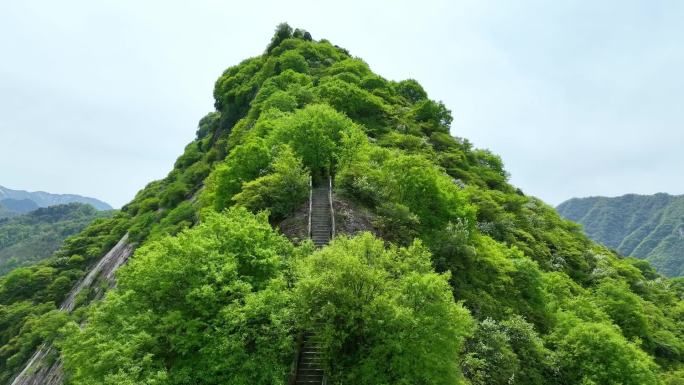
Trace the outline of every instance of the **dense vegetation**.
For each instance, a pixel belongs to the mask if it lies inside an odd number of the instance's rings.
[[[12,218],[0,219],[0,277],[15,268],[32,264],[48,257],[57,250],[65,239],[83,230],[89,223],[98,218],[105,218],[111,216],[112,212],[98,211],[90,205],[77,203],[63,205],[51,206],[47,208],[40,208],[27,214]]]
[[[27,213],[34,210],[38,209],[39,207],[35,202],[29,199],[13,199],[9,198],[7,199],[0,200],[0,219],[11,217]]]
[[[314,41],[307,32],[280,25],[265,53],[227,69],[215,84],[215,110],[200,121],[197,135],[165,179],[151,183],[115,216],[90,226],[44,263],[28,269],[17,269],[0,281],[0,368],[6,380],[40,341],[53,339],[61,350],[71,384],[284,384],[300,332],[314,330],[320,338],[330,384],[678,384],[684,373],[684,282],[662,278],[644,261],[622,257],[584,237],[579,226],[560,218],[554,209],[510,186],[500,158],[450,134],[451,114],[442,103],[431,101],[416,80],[389,81],[371,72],[366,63],[326,41]],[[272,228],[304,204],[309,176],[315,181],[332,174],[337,197],[373,214],[373,232],[339,236],[326,248],[316,249],[308,241],[295,245]],[[118,287],[103,300],[68,316],[51,310],[86,267],[127,231],[140,246],[129,264],[120,270]]]
[[[647,260],[661,273],[667,276],[684,276],[684,196],[674,196],[661,193],[649,196],[631,194],[615,198],[597,197],[571,199],[559,205],[557,209],[563,217],[582,224],[584,230],[590,238],[615,250],[621,254]]]

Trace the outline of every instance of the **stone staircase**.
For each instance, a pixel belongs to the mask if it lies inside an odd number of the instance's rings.
[[[316,247],[321,247],[327,245],[331,239],[334,233],[334,225],[332,216],[331,197],[331,186],[330,183],[326,186],[312,188],[311,194],[310,229],[310,236]]]
[[[303,337],[302,344],[300,349],[299,356],[294,384],[299,385],[325,385],[326,381],[322,366],[322,353],[313,333],[306,333]]]
[[[329,178],[326,185],[315,187],[310,187],[309,235],[316,247],[322,247],[328,244],[334,236],[335,228],[332,204],[332,185],[331,178]],[[290,377],[289,385],[326,385],[327,381],[322,366],[323,357],[320,346],[317,342],[315,333],[308,332],[303,335],[296,360],[296,368],[294,372],[294,376]]]

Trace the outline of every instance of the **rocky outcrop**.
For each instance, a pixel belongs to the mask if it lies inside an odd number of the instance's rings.
[[[59,308],[64,311],[71,312],[76,306],[76,301],[79,294],[86,289],[92,290],[91,296],[96,299],[103,296],[105,289],[97,282],[107,282],[106,287],[113,287],[115,283],[115,271],[129,258],[133,251],[135,245],[128,243],[128,235],[126,234],[121,239],[87,274],[70,292]],[[64,379],[61,361],[57,350],[49,344],[43,344],[36,351],[23,369],[13,381],[11,385],[60,385]]]

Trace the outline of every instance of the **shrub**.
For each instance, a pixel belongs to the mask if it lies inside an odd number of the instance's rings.
[[[375,384],[459,384],[461,377],[457,357],[464,338],[470,333],[472,321],[466,309],[455,303],[448,282],[448,276],[434,273],[431,268],[429,251],[418,242],[407,248],[395,248],[385,249],[382,240],[375,239],[369,232],[353,238],[337,238],[327,247],[300,261],[296,268],[298,279],[293,293],[301,318],[299,324],[316,331],[327,358],[326,363],[333,383]]]
[[[83,329],[73,322],[67,330],[68,336],[61,345],[64,364],[72,384],[146,384],[199,382],[203,384],[283,384],[294,346],[284,310],[288,306],[289,298],[281,277],[285,260],[292,252],[292,246],[287,240],[273,231],[265,215],[254,216],[243,209],[230,209],[222,214],[208,213],[200,225],[175,237],[167,237],[150,243],[138,250],[129,264],[120,270],[118,287],[89,312],[89,321]]]
[[[303,73],[307,73],[309,69],[308,64],[306,60],[302,55],[295,51],[286,51],[280,56],[278,60],[281,72],[290,69],[296,72]]]
[[[293,212],[308,196],[309,175],[303,167],[301,162],[289,147],[283,146],[274,160],[271,173],[244,184],[241,192],[233,197],[233,201],[239,206],[245,207],[253,211],[269,210],[274,218],[280,219]]]
[[[188,187],[183,183],[179,181],[171,184],[167,186],[167,187],[162,193],[160,201],[161,206],[167,208],[171,208],[175,206],[186,198],[189,192]]]

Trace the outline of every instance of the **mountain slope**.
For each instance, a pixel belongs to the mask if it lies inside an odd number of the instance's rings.
[[[602,197],[574,198],[563,203],[556,208],[560,214],[566,218],[582,224],[588,236],[625,255],[629,255],[650,261],[660,273],[670,276],[684,276],[684,196],[674,196],[661,193],[649,196],[631,194],[613,198]]]
[[[110,205],[97,199],[73,194],[53,194],[41,191],[35,192],[31,192],[20,190],[15,190],[0,186],[0,218],[20,214],[26,213],[40,207],[46,207],[56,205],[72,203],[81,203],[88,204],[99,210],[113,210]],[[4,210],[6,214],[2,214]]]
[[[501,159],[486,150],[474,149],[467,140],[450,136],[451,113],[442,103],[431,100],[416,80],[391,81],[373,73],[366,63],[326,40],[314,41],[308,32],[280,25],[265,53],[227,69],[215,83],[215,110],[200,120],[196,139],[188,145],[166,178],[150,183],[113,217],[87,227],[42,264],[12,271],[0,281],[0,379],[7,382],[22,369],[36,347],[46,341],[60,356],[44,364],[62,368],[70,384],[285,384],[298,353],[300,336],[315,336],[321,368],[329,383],[379,384],[413,383],[434,384],[673,384],[682,374],[684,327],[682,317],[684,285],[661,277],[643,260],[626,259],[589,240],[575,223],[563,220],[553,208],[509,185]],[[118,243],[138,248],[128,264],[117,273],[117,286],[100,302],[87,291],[79,294],[75,313],[55,310],[76,283]],[[299,236],[288,239],[277,230],[283,223],[296,228],[288,234],[305,234],[310,179],[315,189],[330,177],[333,181],[332,208],[345,208],[333,217],[338,227],[333,241],[320,248]],[[17,383],[29,384],[37,368],[29,366]]]
[[[0,203],[5,209],[17,214],[17,215],[30,212],[41,207],[33,201],[29,199],[18,199],[6,198],[2,200],[1,199]]]
[[[80,232],[95,219],[111,217],[112,213],[97,210],[89,205],[78,203],[71,203],[64,205],[58,205],[37,209],[26,214],[10,218],[0,219],[0,276],[17,267],[35,263],[50,256],[56,250],[66,238]]]

